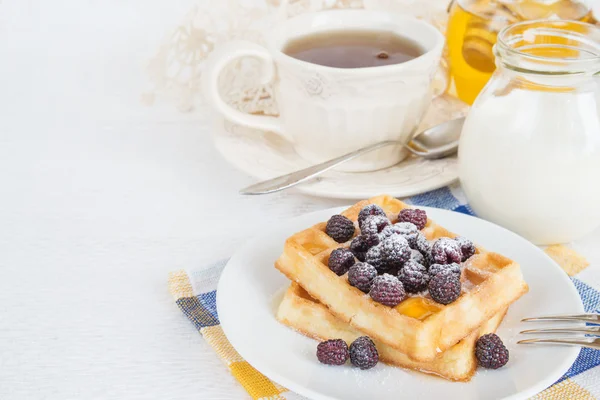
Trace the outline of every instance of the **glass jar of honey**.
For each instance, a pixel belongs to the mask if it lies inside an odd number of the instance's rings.
[[[516,22],[541,19],[550,20],[560,19],[590,22],[592,18],[590,7],[585,0],[454,0],[451,6],[447,30],[448,55],[450,66],[450,74],[454,87],[459,98],[469,104],[473,102],[490,78],[495,69],[495,60],[492,48],[496,42],[498,33],[505,27]]]

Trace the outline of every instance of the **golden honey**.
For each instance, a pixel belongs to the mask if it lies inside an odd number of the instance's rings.
[[[498,33],[506,26],[516,22],[537,19],[553,19],[576,20],[584,22],[591,22],[591,12],[588,5],[582,2],[574,0],[505,0],[501,1],[487,0],[456,0],[451,10],[447,30],[448,53],[450,68],[450,74],[458,97],[470,105],[488,81],[495,69],[495,59],[492,50],[497,38]]]
[[[429,299],[421,297],[410,297],[395,307],[399,313],[419,320],[423,320],[428,317],[436,313],[442,309],[441,305]]]

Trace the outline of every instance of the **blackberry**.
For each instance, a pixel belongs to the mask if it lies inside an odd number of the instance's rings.
[[[379,235],[381,239],[389,237],[393,235],[399,235],[405,238],[408,242],[411,248],[415,246],[416,242],[419,232],[417,228],[414,224],[407,222],[402,222],[394,225],[387,226],[383,229]]]
[[[385,263],[384,263],[381,243],[378,245],[370,248],[366,253],[365,258],[365,262],[373,266],[379,273],[383,273],[389,269]]]
[[[431,244],[423,234],[420,231],[417,236],[417,240],[415,240],[415,244],[412,248],[419,251],[423,256],[425,262],[423,265],[427,266],[431,264]]]
[[[383,240],[380,245],[381,247],[381,254],[384,266],[387,269],[401,268],[405,262],[409,260],[411,256],[411,250],[405,238],[399,235],[394,235]]]
[[[424,228],[427,222],[427,215],[424,210],[418,209],[404,208],[406,209],[401,210],[398,217],[398,222],[410,222],[414,224],[420,231]]]
[[[434,242],[431,249],[432,261],[437,264],[441,264],[460,263],[462,259],[462,252],[459,245],[455,240],[445,237],[440,238]]]
[[[402,282],[403,286],[408,293],[417,293],[426,289],[428,285],[430,278],[426,268],[422,265],[412,260],[408,260],[398,275],[398,279]]]
[[[387,306],[394,307],[404,300],[407,296],[402,284],[396,277],[386,273],[386,274],[381,275],[374,278],[371,289],[369,293],[372,299],[377,302]]]
[[[455,263],[450,263],[452,264],[434,264],[429,267],[429,273],[432,277],[441,273],[452,273],[456,275],[460,278],[461,274],[461,268],[459,264]]]
[[[374,278],[377,277],[377,270],[372,265],[365,263],[360,262],[353,265],[348,271],[348,280],[350,285],[353,286],[366,293],[370,291]]]
[[[395,228],[395,225],[387,225],[378,235],[378,236],[381,240],[396,234],[400,234],[399,230]]]
[[[446,305],[455,301],[461,295],[461,283],[459,278],[456,274],[450,273],[440,273],[432,276],[428,285],[429,293],[432,299],[438,303]]]
[[[334,340],[329,340],[319,343],[317,347],[317,352],[316,354],[319,361],[324,364],[333,365],[342,365],[348,360],[349,356],[349,349],[347,344],[344,340],[340,339],[332,339]]]
[[[354,254],[350,250],[343,248],[339,248],[332,251],[329,258],[328,263],[329,268],[335,273],[339,276],[341,276],[345,274],[351,266],[355,264]]]
[[[354,238],[350,244],[350,250],[355,256],[359,260],[365,262],[366,253],[370,248],[379,244],[380,240],[378,235],[367,235],[363,234],[358,236]]]
[[[349,354],[351,362],[353,365],[363,370],[369,369],[375,366],[379,360],[378,352],[372,340],[367,336],[361,336],[351,343],[349,350]]]
[[[425,259],[425,258],[422,253],[417,250],[413,249],[411,249],[411,260],[415,261],[415,262],[424,266],[427,266]]]
[[[353,237],[355,231],[355,227],[352,221],[346,217],[341,215],[334,215],[328,220],[326,227],[326,233],[331,237],[338,243],[343,243],[349,240]]]
[[[367,217],[377,215],[381,216],[386,217],[386,213],[384,212],[382,208],[375,204],[369,204],[361,209],[358,216],[358,224],[362,231],[362,225],[364,221]]]
[[[509,359],[509,352],[500,338],[495,333],[491,333],[482,336],[477,340],[476,345],[475,354],[478,361],[479,365],[485,368],[497,369],[505,365]]]
[[[383,231],[386,227],[391,225],[391,223],[387,217],[377,215],[375,216],[370,216],[365,219],[361,226],[361,234],[377,234]]]
[[[459,244],[460,250],[461,248],[462,257],[461,261],[463,262],[465,261],[475,254],[476,250],[474,243],[470,240],[464,237],[460,236],[455,238],[455,241]]]

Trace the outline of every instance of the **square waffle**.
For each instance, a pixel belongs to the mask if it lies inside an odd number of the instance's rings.
[[[436,303],[427,296],[412,295],[393,308],[375,302],[370,297],[348,283],[346,274],[340,277],[330,270],[327,265],[330,252],[339,247],[348,247],[350,242],[339,244],[325,233],[326,222],[322,222],[293,235],[286,240],[283,252],[274,265],[293,282],[297,282],[315,299],[324,305],[339,319],[376,340],[400,351],[416,361],[430,361],[463,339],[494,315],[505,309],[528,290],[518,264],[504,256],[477,247],[476,254],[462,264],[462,293],[456,301],[447,305]],[[360,209],[371,203],[376,204],[384,210],[392,222],[396,222],[398,213],[408,205],[392,197],[384,195],[357,203],[341,213],[356,224]],[[422,232],[429,241],[444,237],[454,238],[458,236],[429,219]]]
[[[480,327],[436,358],[427,362],[414,361],[406,355],[393,348],[375,340],[375,344],[378,350],[380,360],[388,364],[437,375],[452,381],[469,381],[474,374],[477,366],[475,355],[475,343],[481,335],[494,332],[502,321],[506,310],[502,310],[491,318],[483,323]],[[281,322],[306,336],[320,340],[342,339],[349,344],[363,334],[346,323],[339,320],[323,305],[314,299],[296,283],[292,283],[286,292],[277,312],[277,319]]]

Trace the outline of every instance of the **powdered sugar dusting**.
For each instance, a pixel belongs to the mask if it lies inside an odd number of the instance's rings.
[[[459,244],[455,240],[446,237],[442,237],[437,240],[433,243],[431,251],[434,262],[438,264],[459,263],[462,261],[462,253]]]
[[[411,254],[411,250],[407,240],[402,235],[394,235],[383,240],[380,245],[382,249],[383,262],[385,263],[390,267],[401,267],[404,263],[410,259]]]
[[[425,266],[426,264],[425,259],[421,252],[417,250],[413,249],[411,251],[411,260],[415,261],[415,262]]]
[[[415,241],[414,248],[419,251],[420,251],[422,255],[426,258],[426,262],[429,262],[428,258],[429,258],[431,250],[431,244],[423,234],[419,232]]]
[[[460,246],[453,239],[445,237],[441,237],[443,238],[440,238],[434,242],[434,246],[444,251],[454,251]]]
[[[461,275],[461,267],[459,264],[455,263],[450,263],[452,264],[434,264],[430,266],[429,271],[432,276],[442,273],[453,273],[459,276]]]
[[[387,217],[378,215],[373,215],[375,216],[370,216],[366,218],[362,224],[361,229],[362,234],[377,234],[383,231],[387,227],[391,225],[391,223]]]
[[[350,346],[350,357],[352,364],[362,369],[369,369],[375,366],[379,360],[378,352],[372,340],[367,336],[361,336],[354,341]]]
[[[377,278],[378,282],[379,283],[383,283],[396,285],[398,281],[397,278],[390,274],[386,274],[388,273],[382,275]]]
[[[365,261],[375,267],[379,271],[383,266],[382,246],[381,243],[376,246],[370,248],[367,252],[365,257]]]
[[[410,222],[399,222],[394,225],[394,226],[401,229],[401,230],[410,232],[414,232],[418,231],[418,229],[416,225]]]
[[[411,260],[406,262],[403,268],[399,273],[398,278],[403,284],[406,291],[410,293],[415,293],[425,289],[426,288],[430,278],[427,269],[422,265]]]
[[[402,222],[394,225],[391,225],[384,228],[379,235],[381,240],[395,235],[399,235],[403,237],[408,241],[410,246],[413,247],[415,246],[419,233],[418,229],[414,224],[406,222]]]
[[[384,274],[375,278],[372,285],[370,295],[373,300],[379,303],[392,307],[396,306],[406,298],[406,293],[401,282],[396,277],[389,274]]]
[[[367,206],[363,207],[359,213],[358,218],[358,223],[362,228],[362,225],[366,218],[370,216],[375,216],[375,215],[379,216],[386,217],[386,213],[384,212],[382,208],[375,204],[368,204]]]
[[[403,236],[399,235],[393,235],[387,238],[386,238],[384,242],[389,243],[397,243],[404,247],[404,246],[408,246],[408,242],[407,241]]]

